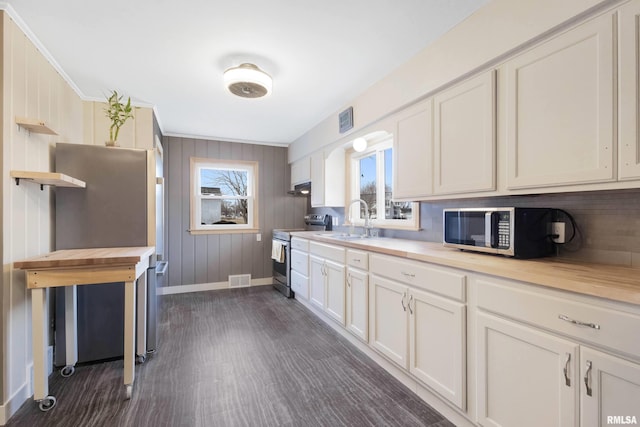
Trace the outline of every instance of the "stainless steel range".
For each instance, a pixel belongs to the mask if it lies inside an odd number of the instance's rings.
[[[273,229],[273,235],[272,244],[274,248],[281,248],[272,250],[273,276],[275,288],[288,298],[291,298],[295,295],[291,289],[290,276],[290,251],[291,231],[304,231],[304,229]]]
[[[291,241],[291,232],[296,231],[323,230],[332,230],[332,217],[329,215],[321,215],[313,214],[305,216],[306,229],[274,229],[272,241],[272,259],[273,269],[274,287],[288,298],[294,298],[294,293],[291,289],[291,266],[290,261],[291,249],[290,245]]]

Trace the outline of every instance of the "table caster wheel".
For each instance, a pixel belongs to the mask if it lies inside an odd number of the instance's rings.
[[[125,388],[126,396],[126,400],[127,400],[131,399],[132,395],[132,385],[126,385]]]
[[[46,412],[52,409],[56,404],[56,398],[50,395],[39,401],[39,408],[42,412]]]
[[[75,367],[71,365],[66,365],[60,372],[61,376],[66,378],[71,376],[73,375],[75,371]]]
[[[140,365],[141,364],[145,363],[146,359],[146,356],[144,355],[138,355],[137,357],[137,361]]]

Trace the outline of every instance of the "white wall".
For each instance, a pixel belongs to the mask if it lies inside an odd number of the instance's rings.
[[[12,262],[51,251],[54,240],[52,190],[46,187],[43,192],[38,185],[22,181],[18,187],[9,176],[11,170],[53,171],[53,149],[56,142],[83,142],[83,103],[80,98],[29,40],[5,11],[0,11],[2,43],[2,140],[1,144],[2,162],[2,250],[3,268],[1,296],[2,306],[2,322],[0,366],[0,424],[4,424],[8,418],[31,394],[29,376],[32,363],[30,294],[26,291],[25,272],[13,269]],[[44,121],[59,134],[54,136],[31,133],[15,125],[15,115]]]
[[[431,93],[455,79],[462,77],[500,57],[545,32],[595,7],[620,2],[611,0],[493,0],[383,79],[292,143],[289,147],[289,162],[295,161],[323,147],[341,140],[351,139],[351,135],[374,122]],[[338,133],[338,112],[349,106],[354,106],[354,127],[346,136]]]

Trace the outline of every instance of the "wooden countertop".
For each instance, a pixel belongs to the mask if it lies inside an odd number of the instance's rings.
[[[324,236],[320,232],[292,232],[291,235],[316,241],[390,255],[457,268],[530,283],[563,290],[640,305],[640,269],[602,264],[570,262],[564,259],[550,257],[531,260],[520,260],[496,255],[468,252],[446,247],[439,243],[389,238],[379,238],[352,240],[342,240]]]
[[[155,252],[155,247],[122,247],[118,248],[101,248],[60,250],[36,257],[14,263],[15,268],[26,270],[54,268],[81,267],[116,265],[127,265],[136,264],[145,258],[150,256]]]

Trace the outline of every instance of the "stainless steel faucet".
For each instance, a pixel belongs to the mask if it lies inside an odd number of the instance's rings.
[[[369,230],[371,229],[370,218],[370,213],[368,205],[364,200],[360,199],[355,199],[350,202],[349,201],[348,210],[350,221],[350,234],[354,234],[354,224],[353,219],[351,213],[351,208],[354,203],[360,203],[364,204],[365,209],[364,228],[364,236],[367,237],[369,236]]]

